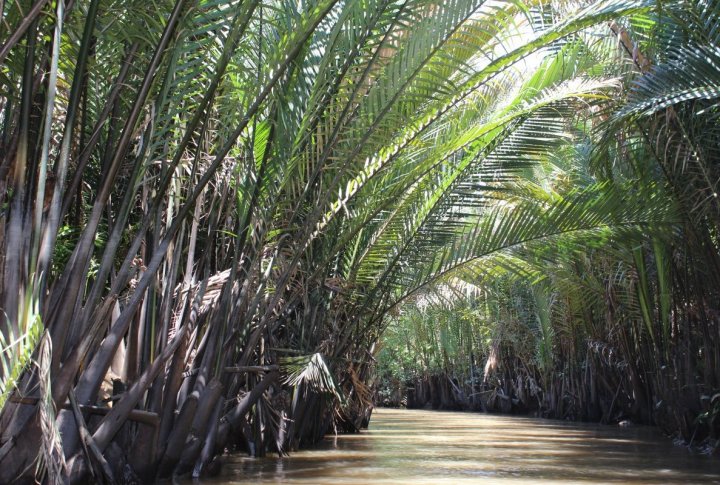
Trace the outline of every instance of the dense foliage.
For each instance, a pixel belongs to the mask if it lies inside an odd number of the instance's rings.
[[[98,481],[137,476],[146,481],[185,472],[202,475],[225,449],[238,447],[256,455],[291,450],[332,430],[355,431],[366,422],[372,403],[371,381],[378,341],[391,319],[443,289],[474,286],[497,299],[500,314],[483,338],[496,346],[498,321],[517,326],[503,298],[530,314],[545,308],[547,333],[543,371],[548,379],[589,351],[585,334],[574,333],[573,354],[557,353],[557,311],[577,328],[576,309],[592,311],[586,325],[608,324],[591,335],[611,346],[622,328],[627,349],[643,359],[628,393],[648,392],[650,368],[706,379],[697,395],[717,389],[718,335],[715,317],[717,261],[714,147],[715,5],[607,0],[585,4],[462,0],[182,0],[157,2],[78,0],[0,2],[0,113],[0,289],[2,353],[0,435],[0,480]],[[476,365],[482,354],[464,338],[458,345]],[[473,328],[476,303],[458,320]],[[608,289],[600,293],[587,290],[586,281]],[[557,305],[560,288],[574,296]]]
[[[591,107],[564,148],[549,154],[534,172],[514,181],[502,201],[516,209],[521,201],[532,200],[539,206],[560,200],[572,200],[578,192],[617,190],[614,199],[625,206],[636,196],[668,208],[666,224],[639,228],[612,226],[590,234],[566,233],[512,247],[487,256],[453,274],[447,285],[474,289],[467,295],[426,298],[423,307],[404,310],[390,325],[380,354],[381,398],[394,405],[405,398],[407,405],[534,412],[547,416],[608,422],[627,420],[658,425],[696,445],[708,437],[709,449],[716,450],[720,431],[720,346],[718,294],[718,183],[716,107],[719,76],[714,56],[717,50],[717,5],[699,2],[666,5],[664,11],[634,16],[627,30],[615,23],[610,26],[634,66],[630,74],[607,62],[602,69],[623,76],[617,99],[599,109]],[[448,288],[438,288],[439,295],[448,295]],[[587,45],[583,57],[594,51]]]

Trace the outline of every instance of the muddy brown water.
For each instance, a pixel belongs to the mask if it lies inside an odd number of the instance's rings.
[[[528,418],[452,412],[375,409],[369,429],[359,434],[331,436],[314,448],[296,452],[284,459],[273,456],[257,459],[236,455],[227,457],[221,476],[199,483],[210,484],[280,483],[287,484],[407,484],[414,485],[429,484],[592,483],[665,484],[720,483],[720,459],[696,454],[673,444],[655,428],[602,426]]]

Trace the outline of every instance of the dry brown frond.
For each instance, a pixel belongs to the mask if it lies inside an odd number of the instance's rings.
[[[58,429],[55,422],[56,412],[52,396],[50,373],[52,360],[52,343],[49,334],[45,332],[41,340],[40,349],[36,366],[38,370],[40,393],[39,410],[40,422],[42,433],[41,451],[38,457],[36,476],[45,477],[50,484],[60,484],[65,482],[63,478],[66,468],[66,464]]]

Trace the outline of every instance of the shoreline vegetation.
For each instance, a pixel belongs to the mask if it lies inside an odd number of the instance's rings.
[[[417,403],[471,399],[471,404],[582,420],[652,422],[690,442],[720,438],[720,133],[717,121],[720,92],[720,4],[715,1],[656,1],[295,0],[0,0],[0,441],[0,483],[147,483],[180,475],[214,474],[225,451],[287,454],[332,432],[355,432],[367,424],[375,396],[394,382],[414,382]]]

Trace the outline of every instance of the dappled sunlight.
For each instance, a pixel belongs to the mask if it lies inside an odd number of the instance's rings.
[[[717,461],[695,456],[643,425],[653,425],[707,455],[720,452],[720,98],[720,0],[155,0],[0,0],[0,484],[153,483],[214,477],[210,483],[416,484],[469,483],[679,483],[720,481]]]

